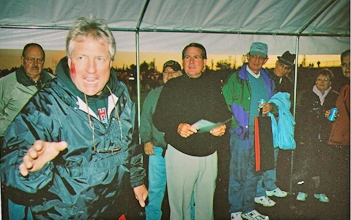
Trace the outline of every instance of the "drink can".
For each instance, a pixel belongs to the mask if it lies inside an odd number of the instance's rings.
[[[331,108],[331,110],[330,114],[328,118],[329,121],[335,121],[336,120],[336,116],[338,112],[338,109],[336,108]]]
[[[265,99],[260,99],[258,102],[258,108],[263,108],[262,104],[264,104],[266,102]]]

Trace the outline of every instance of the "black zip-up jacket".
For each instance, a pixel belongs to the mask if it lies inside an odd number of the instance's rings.
[[[153,120],[154,124],[158,130],[164,132],[166,143],[170,144],[179,151],[192,156],[207,156],[215,152],[222,143],[222,137],[218,137],[214,136],[208,132],[202,133],[196,133],[186,138],[181,137],[177,132],[178,124],[183,123],[192,124],[202,119],[210,121],[215,123],[224,121],[231,118],[231,114],[227,107],[224,97],[221,90],[221,84],[219,78],[205,71],[199,78],[191,78],[185,74],[179,77],[170,80],[165,84],[158,100],[156,110],[153,116]]]

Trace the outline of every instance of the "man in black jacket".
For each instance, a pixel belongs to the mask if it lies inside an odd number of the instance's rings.
[[[221,138],[224,134],[226,129],[225,125],[215,124],[231,118],[231,115],[226,106],[225,100],[221,92],[221,85],[220,80],[216,80],[216,77],[205,71],[207,57],[205,48],[200,43],[191,43],[184,48],[182,54],[184,74],[167,82],[161,92],[153,118],[154,124],[159,131],[164,132],[166,142],[168,146],[165,157],[169,200],[172,220],[190,219],[191,196],[194,192],[195,208],[195,219],[208,220],[213,219],[213,200],[216,184],[217,172],[217,149],[221,143]],[[201,133],[194,124],[202,119],[212,122],[213,128]]]

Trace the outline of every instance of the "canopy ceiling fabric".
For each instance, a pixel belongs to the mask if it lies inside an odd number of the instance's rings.
[[[14,1],[0,0],[0,49],[22,49],[25,44],[31,42],[38,42],[47,50],[64,50],[66,37],[68,28],[77,17],[93,15],[99,18],[106,19],[116,38],[118,51],[134,52],[138,43],[139,52],[181,52],[184,46],[191,42],[198,42],[203,44],[209,53],[220,54],[246,54],[252,42],[257,41],[266,42],[269,46],[269,54],[280,54],[287,50],[294,51],[299,48],[299,54],[338,54],[350,46],[350,0],[301,0],[297,1],[289,0],[149,0],[103,0],[99,1],[67,0],[18,0]]]

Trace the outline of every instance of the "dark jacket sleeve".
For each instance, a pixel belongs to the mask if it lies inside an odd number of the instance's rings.
[[[131,119],[133,119],[133,122],[134,126],[132,139],[130,145],[131,158],[130,159],[130,177],[131,185],[133,188],[141,185],[144,184],[144,179],[146,175],[145,169],[143,167],[143,155],[142,146],[139,145],[138,140],[138,131],[137,127],[138,127],[135,119],[136,117],[135,108],[134,103],[131,109]]]
[[[18,167],[22,163],[23,157],[27,151],[36,140],[43,138],[44,134],[47,141],[55,141],[55,135],[46,131],[48,131],[47,127],[54,126],[59,127],[52,118],[46,116],[39,111],[35,110],[38,103],[34,102],[30,102],[26,107],[24,111],[17,116],[5,134],[5,137],[3,145],[1,149],[1,163],[0,167],[1,181],[8,186],[19,189],[22,191],[30,193],[35,193],[51,182],[53,176],[52,172],[53,166],[53,162],[48,162],[43,168],[38,171],[30,173],[27,177],[23,177],[20,173]],[[40,122],[45,121],[45,124]]]
[[[179,117],[181,113],[179,112],[174,111],[175,109],[179,109],[174,101],[181,97],[176,97],[176,94],[172,93],[173,87],[171,80],[164,85],[164,86],[159,97],[156,107],[156,109],[152,117],[153,122],[155,127],[161,132],[167,133],[169,134],[176,135],[177,129],[180,122]]]

